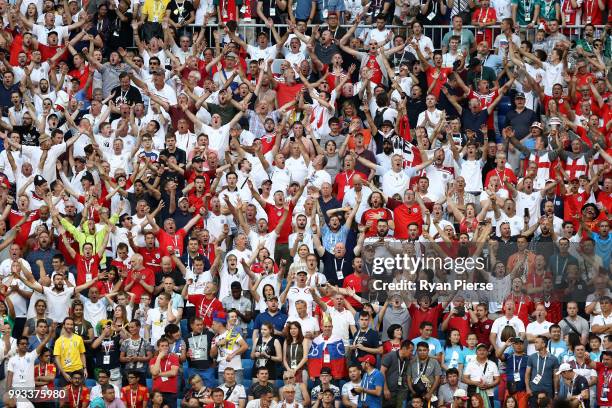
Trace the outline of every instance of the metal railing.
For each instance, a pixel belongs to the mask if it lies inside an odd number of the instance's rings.
[[[273,41],[272,35],[265,24],[261,24],[249,22],[240,22],[237,29],[239,35],[249,43],[255,44],[255,33],[262,30],[268,33],[270,40]],[[451,25],[429,25],[423,27],[424,34],[433,40],[435,48],[440,48],[440,43],[445,34],[453,29]],[[576,40],[581,38],[584,25],[574,25],[561,28],[561,32],[567,36],[570,41]],[[522,38],[534,42],[538,28],[533,28],[521,27],[517,34]],[[213,33],[220,26],[211,24],[205,27],[208,45],[214,45]],[[385,26],[397,34],[404,35],[409,31],[409,27],[405,26],[390,25]],[[492,33],[493,41],[497,35],[501,33],[501,27],[498,25],[486,28],[486,30]],[[605,26],[596,26],[595,38],[601,38],[605,31]],[[281,32],[287,29],[287,24],[276,24],[275,28]],[[477,27],[473,26],[464,26],[464,28],[470,30],[476,36]],[[357,35],[365,29],[372,27],[372,25],[363,25],[358,28]],[[201,25],[191,25],[190,28],[194,31],[203,29]],[[342,25],[340,26],[348,29],[352,25]]]

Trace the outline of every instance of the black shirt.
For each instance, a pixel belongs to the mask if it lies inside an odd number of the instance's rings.
[[[323,272],[326,278],[331,284],[336,285],[341,285],[346,277],[351,274],[353,269],[352,264],[352,260],[348,254],[352,251],[347,251],[346,255],[340,259],[336,258],[332,253],[325,251],[322,259],[324,265]],[[339,279],[338,271],[342,271],[343,278]]]
[[[123,103],[130,105],[134,105],[136,103],[142,103],[143,101],[141,93],[136,87],[130,85],[127,91],[122,90],[120,86],[118,86],[112,89],[111,94],[115,94],[112,99],[117,106]]]
[[[476,140],[482,145],[484,142],[484,136],[479,128],[484,124],[486,124],[489,116],[488,110],[482,110],[477,113],[473,113],[470,109],[463,108],[461,118],[462,125],[464,130],[472,130],[477,134]]]
[[[526,108],[520,113],[519,113],[514,109],[510,111],[506,114],[506,119],[504,127],[510,126],[514,129],[516,137],[520,140],[529,135],[531,126],[533,123],[537,121],[537,117],[534,111],[530,109]]]
[[[28,127],[21,125],[13,127],[13,131],[20,134],[21,138],[20,139],[20,144],[28,146],[38,146],[38,141],[40,134],[36,128],[32,126]]]
[[[178,2],[175,0],[171,0],[168,4],[167,9],[170,13],[170,18],[176,23],[180,23],[188,20],[190,16],[191,12],[195,12],[194,7],[190,0],[185,0],[182,2]]]
[[[197,334],[191,332],[183,338],[186,344],[189,364],[190,368],[201,370],[207,369],[212,365],[213,361],[210,355],[211,344],[214,334],[205,327],[203,333]],[[191,354],[188,350],[192,350]]]

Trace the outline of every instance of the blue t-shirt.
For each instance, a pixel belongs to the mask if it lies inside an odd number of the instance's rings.
[[[284,327],[288,317],[286,314],[279,312],[275,315],[271,316],[267,310],[266,311],[258,314],[255,319],[254,324],[254,329],[260,330],[262,325],[265,323],[272,323],[275,330],[282,331]]]
[[[508,382],[514,382],[514,391],[525,391],[526,389],[525,374],[527,366],[528,359],[527,355],[517,356],[512,353],[504,353],[506,368],[506,377]],[[515,371],[520,374],[520,381],[515,381],[514,375]]]
[[[600,235],[596,233],[592,233],[591,237],[595,242],[595,251],[597,255],[601,257],[603,265],[609,265],[612,253],[612,235],[609,234],[604,240]]]
[[[566,343],[564,340],[560,340],[554,343],[551,339],[548,344],[548,348],[549,352],[550,353],[554,355],[561,361],[561,355],[562,355],[567,352],[568,348]]]
[[[449,368],[458,368],[460,364],[465,365],[464,348],[458,345],[454,345],[451,347],[444,347],[444,364]]]
[[[384,378],[382,374],[378,369],[375,369],[369,374],[364,373],[362,377],[361,383],[361,387],[368,390],[374,390],[378,387],[384,387]],[[369,408],[382,408],[382,392],[381,396],[377,397],[369,394],[364,393],[360,395],[358,402],[358,407],[366,406]]]
[[[414,350],[413,352],[416,356],[417,346],[419,342],[424,342],[428,343],[429,347],[429,357],[435,357],[443,351],[440,341],[438,339],[431,337],[426,340],[422,339],[420,336],[411,340],[414,345]]]

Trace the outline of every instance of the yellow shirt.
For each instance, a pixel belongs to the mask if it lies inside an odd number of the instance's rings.
[[[80,370],[84,368],[81,359],[81,354],[85,353],[85,349],[83,340],[81,336],[74,334],[69,338],[62,336],[57,339],[54,346],[53,354],[57,357],[61,367],[64,371],[69,373]]]
[[[147,15],[147,21],[150,22],[160,23],[162,21],[166,11],[166,8],[170,0],[145,0],[142,10],[143,14]]]

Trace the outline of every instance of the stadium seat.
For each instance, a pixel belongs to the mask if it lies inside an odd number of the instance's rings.
[[[243,367],[244,371],[244,378],[252,378],[254,362],[250,358],[248,359],[243,359],[242,362]]]
[[[146,385],[149,390],[152,389],[152,385],[153,381],[152,378],[147,378],[146,381]]]
[[[85,386],[90,389],[96,385],[97,384],[95,379],[91,379],[87,378],[85,382]]]
[[[242,383],[243,387],[244,385],[245,390],[248,390],[252,384],[252,380],[251,378],[247,378],[245,377]]]

